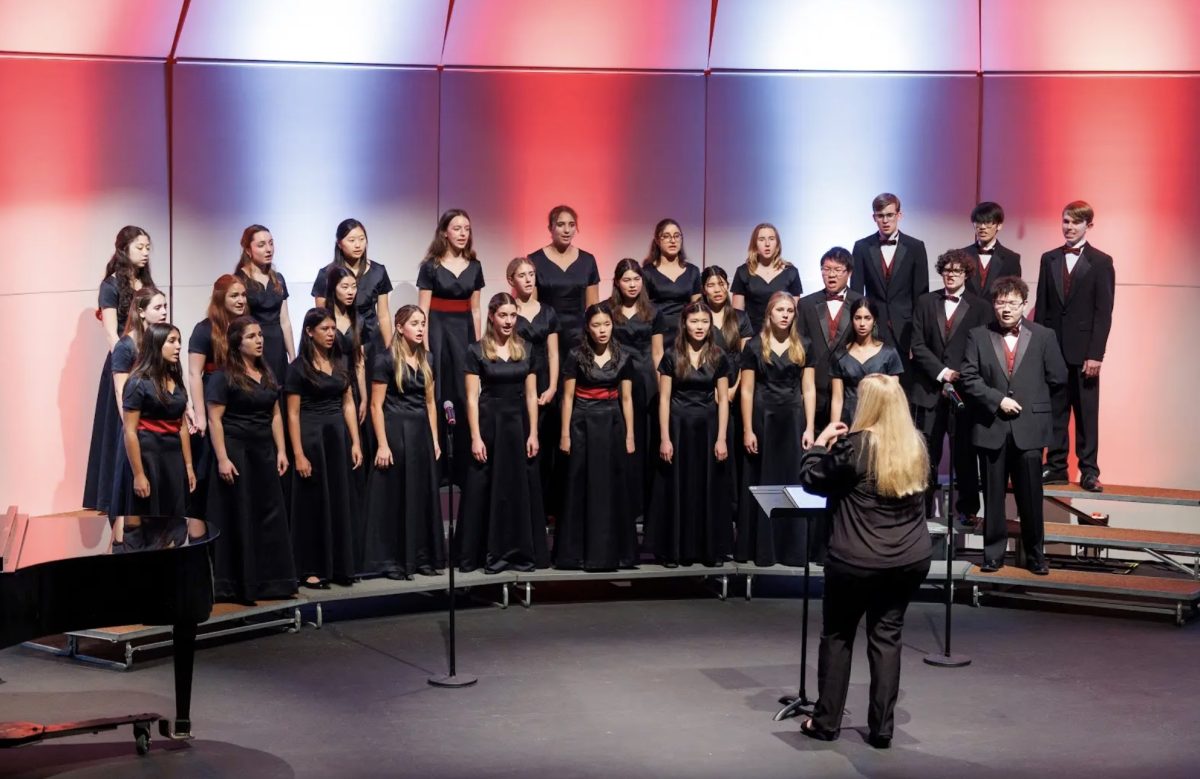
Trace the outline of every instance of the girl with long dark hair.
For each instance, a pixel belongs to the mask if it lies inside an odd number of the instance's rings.
[[[397,311],[391,351],[376,356],[372,370],[371,417],[378,445],[368,486],[364,571],[381,573],[392,579],[411,578],[412,574],[434,575],[445,565],[444,538],[438,487],[437,461],[442,454],[437,439],[436,382],[426,353],[426,315],[417,305],[404,305]]]
[[[313,308],[305,314],[299,354],[290,366],[284,386],[287,408],[287,428],[294,460],[289,512],[296,569],[306,588],[328,589],[330,581],[344,585],[353,584],[356,562],[356,512],[358,505],[353,486],[353,470],[361,467],[362,459],[350,379],[338,345],[334,318],[327,309]]]
[[[365,227],[359,220],[348,218],[339,223],[335,231],[333,261],[319,272],[311,290],[317,308],[332,308],[328,299],[328,273],[335,267],[345,268],[353,274],[357,282],[356,304],[360,318],[361,330],[360,336],[369,360],[377,352],[390,346],[391,327],[381,327],[381,323],[390,323],[389,295],[393,286],[385,266],[367,258],[368,240]]]
[[[700,299],[702,291],[699,268],[688,261],[683,240],[683,233],[679,223],[672,219],[663,219],[656,224],[647,255],[643,261],[644,283],[650,300],[662,314],[666,328],[665,341],[669,344],[673,343],[680,326],[680,314],[685,305]]]
[[[584,315],[584,341],[569,352],[563,374],[562,418],[559,448],[567,457],[564,503],[555,527],[554,564],[559,568],[602,570],[636,566],[638,554],[635,522],[625,484],[628,477],[628,458],[635,450],[633,422],[632,377],[629,358],[612,338],[612,311],[606,302],[589,306]]]
[[[239,242],[242,250],[233,274],[242,281],[246,289],[249,315],[261,325],[264,344],[264,358],[278,385],[285,375],[287,366],[294,357],[295,351],[287,301],[289,294],[285,277],[274,268],[273,261],[275,249],[273,237],[267,228],[257,223],[245,228]]]
[[[188,399],[180,365],[182,341],[178,328],[166,323],[149,325],[143,337],[137,361],[123,390],[124,428],[125,449],[132,472],[131,493],[128,499],[129,514],[183,516],[188,495],[196,488],[189,437],[184,418]]]
[[[729,364],[726,354],[715,345],[711,314],[703,303],[693,301],[684,307],[674,349],[667,352],[659,366],[660,381],[659,394],[660,461],[644,531],[644,545],[660,564],[669,567],[699,563],[711,566],[721,565],[732,553],[732,513],[727,441]]]
[[[221,542],[215,548],[215,592],[218,600],[249,604],[262,600],[288,598],[296,593],[296,578],[283,491],[280,478],[289,467],[284,441],[283,423],[278,401],[279,386],[265,359],[265,339],[262,326],[248,315],[232,320],[226,334],[229,353],[223,367],[212,374],[205,388],[211,445],[214,453],[208,479],[207,518],[221,533]]]
[[[538,454],[536,378],[531,365],[529,350],[516,333],[517,303],[508,293],[497,293],[489,301],[487,321],[480,341],[468,347],[465,379],[467,419],[471,443],[471,457],[465,473],[456,550],[452,550],[457,564],[465,572],[482,567],[486,573],[514,570],[526,571],[548,566],[549,558],[539,476],[536,460]]]
[[[878,305],[871,298],[863,297],[848,304],[851,323],[846,342],[832,354],[830,367],[831,383],[831,420],[851,421],[854,417],[857,399],[857,387],[862,378],[873,373],[895,376],[901,375],[904,371],[903,361],[895,348],[881,340],[878,335],[879,317]]]
[[[775,225],[763,222],[755,226],[751,233],[745,262],[736,269],[731,289],[734,308],[747,312],[754,332],[760,332],[764,325],[768,301],[778,292],[785,292],[797,301],[802,294],[802,286],[797,267],[783,259],[782,240]]]
[[[121,395],[114,396],[111,367],[112,353],[126,328],[126,319],[134,293],[141,288],[154,286],[150,270],[151,241],[146,229],[130,225],[119,230],[114,243],[114,252],[107,263],[98,294],[97,318],[102,324],[105,333],[107,350],[98,386],[82,503],[83,507],[103,512],[109,511],[116,468],[113,441],[122,439]]]

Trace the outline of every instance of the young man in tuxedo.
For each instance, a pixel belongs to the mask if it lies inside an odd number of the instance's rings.
[[[1083,489],[1093,492],[1103,492],[1098,463],[1098,431],[1100,371],[1111,326],[1115,292],[1115,272],[1112,258],[1087,242],[1086,235],[1093,222],[1094,210],[1085,201],[1073,201],[1063,209],[1062,230],[1067,244],[1042,254],[1034,318],[1056,333],[1063,357],[1068,367],[1068,382],[1054,396],[1054,430],[1043,473],[1043,482],[1047,484],[1066,484],[1067,480],[1070,417],[1074,414],[1077,455]]]
[[[911,380],[908,369],[911,345],[912,318],[917,299],[929,291],[927,252],[923,242],[898,231],[902,216],[900,199],[892,193],[883,193],[874,198],[871,208],[878,231],[854,243],[852,288],[876,302],[880,311],[879,331],[881,339],[897,348],[906,369],[901,379],[907,390]]]
[[[975,234],[975,241],[964,249],[975,259],[976,270],[967,277],[966,286],[968,292],[990,301],[992,287],[996,279],[1008,276],[1021,277],[1022,273],[1019,254],[1004,246],[998,241],[998,233],[1003,229],[1004,209],[996,202],[986,201],[980,203],[972,210],[971,219]]]
[[[927,501],[927,513],[931,514],[932,501],[937,491],[937,472],[951,415],[956,413],[951,401],[943,397],[943,388],[949,384],[960,390],[960,373],[969,332],[975,328],[988,324],[994,316],[991,304],[967,290],[966,283],[975,271],[975,261],[967,250],[953,249],[939,256],[936,266],[945,288],[920,296],[915,310],[912,339],[912,363],[914,376],[909,396],[915,410],[915,421],[926,438],[930,455],[931,475]],[[971,438],[971,420],[966,413],[957,413],[952,447],[957,486],[955,509],[962,524],[971,524],[979,511],[979,463]]]
[[[972,440],[984,458],[984,573],[1001,569],[1007,546],[1006,487],[1011,476],[1020,522],[1022,543],[1030,571],[1043,576],[1049,572],[1044,554],[1043,489],[1041,475],[1042,449],[1050,443],[1052,428],[1051,393],[1067,381],[1067,368],[1052,330],[1022,318],[1028,300],[1028,286],[1019,278],[1007,277],[996,280],[993,286],[994,322],[970,330],[959,381],[971,405]]]
[[[815,376],[817,399],[815,429],[820,430],[829,423],[831,377],[830,373],[831,355],[847,338],[850,327],[849,304],[860,298],[860,294],[848,288],[853,265],[850,252],[841,247],[833,247],[823,255],[820,261],[823,285],[823,289],[800,299],[798,309],[798,329],[810,342],[809,361],[815,365]]]

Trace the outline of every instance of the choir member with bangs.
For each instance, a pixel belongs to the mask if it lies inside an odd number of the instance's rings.
[[[725,270],[718,266],[707,266],[701,274],[702,300],[712,314],[714,342],[727,356],[730,368],[729,383],[729,398],[736,398],[740,379],[740,359],[744,345],[754,334],[748,314],[733,307],[729,293],[728,279]],[[731,411],[727,430],[728,438],[727,445],[730,453],[729,466],[729,482],[732,489],[730,496],[732,510],[735,516],[738,512],[740,475],[743,467],[742,426],[739,415]]]
[[[850,318],[847,304],[852,303],[863,296],[848,287],[852,266],[851,253],[844,248],[835,246],[824,253],[820,261],[823,289],[804,297],[799,301],[798,326],[800,333],[808,338],[811,346],[809,361],[814,366],[817,401],[814,430],[822,430],[830,422],[832,397],[831,384],[832,355],[845,343],[850,331]]]
[[[684,249],[683,234],[680,226],[674,219],[663,219],[656,225],[647,256],[643,261],[643,279],[650,300],[662,315],[666,329],[665,334],[665,343],[672,344],[680,327],[680,314],[685,305],[701,298],[700,270],[695,265],[687,261],[687,255]]]
[[[751,232],[746,261],[736,269],[732,284],[733,306],[746,312],[750,319],[753,333],[762,332],[768,302],[778,291],[786,292],[797,300],[802,294],[802,286],[797,268],[783,259],[781,238],[776,227],[769,223],[759,223]]]
[[[339,223],[335,231],[335,243],[332,262],[321,270],[314,281],[311,293],[317,308],[332,308],[328,299],[328,275],[333,268],[340,267],[350,271],[355,277],[357,284],[356,304],[361,328],[360,337],[369,361],[375,353],[390,346],[391,327],[381,327],[381,323],[390,323],[389,295],[393,286],[385,266],[368,258],[368,239],[365,227],[359,220],[348,218]]]
[[[292,330],[287,303],[289,294],[285,278],[274,268],[273,261],[275,248],[273,237],[267,228],[257,223],[246,227],[239,242],[242,250],[234,272],[246,287],[248,314],[261,325],[264,344],[264,358],[274,377],[276,384],[282,380],[295,353]]]
[[[210,439],[214,455],[208,479],[207,520],[220,531],[220,543],[215,546],[214,581],[216,600],[246,604],[295,596],[297,586],[286,508],[280,478],[289,468],[279,401],[279,385],[266,360],[264,327],[251,317],[242,315],[230,323],[226,337],[229,353],[223,367],[212,374],[205,387]]]
[[[368,490],[364,570],[395,579],[411,578],[414,573],[426,576],[437,575],[445,563],[443,522],[440,509],[437,462],[442,453],[437,438],[436,386],[426,349],[426,315],[417,305],[404,305],[397,311],[390,350],[376,356],[372,370],[371,417],[378,443]]]
[[[584,341],[569,353],[563,374],[562,422],[559,448],[567,457],[565,500],[555,528],[554,563],[559,569],[610,570],[636,566],[638,556],[635,519],[630,509],[629,495],[625,486],[628,475],[628,458],[635,450],[633,422],[632,377],[629,358],[613,339],[613,318],[607,302],[589,306],[584,315]]]
[[[352,378],[351,386],[356,406],[356,417],[361,427],[365,422],[370,402],[367,388],[366,375],[367,370],[365,348],[362,342],[362,331],[360,315],[356,304],[358,284],[353,272],[344,267],[337,266],[330,269],[326,275],[327,287],[325,298],[328,310],[334,315],[337,341],[348,372]]]

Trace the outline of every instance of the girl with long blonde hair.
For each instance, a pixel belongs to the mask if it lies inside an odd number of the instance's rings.
[[[755,226],[751,233],[745,262],[736,269],[731,288],[734,307],[747,313],[756,332],[762,329],[769,299],[778,292],[785,292],[798,301],[802,293],[802,286],[797,267],[783,259],[782,241],[778,229],[772,224],[764,222]]]

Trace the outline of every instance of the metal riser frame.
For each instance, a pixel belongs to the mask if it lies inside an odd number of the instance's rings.
[[[1101,597],[1048,593],[1035,593],[1000,590],[981,590],[977,583],[972,588],[972,606],[979,607],[983,598],[1000,598],[1040,602],[1061,603],[1067,605],[1081,605],[1144,613],[1165,614],[1173,617],[1176,625],[1180,627],[1200,615],[1195,602],[1181,601],[1169,601],[1156,605],[1128,600],[1115,600]]]

